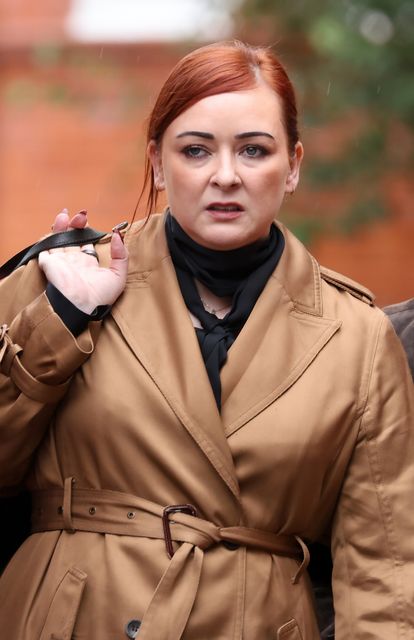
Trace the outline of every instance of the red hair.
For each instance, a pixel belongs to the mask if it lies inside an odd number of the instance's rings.
[[[262,80],[281,98],[283,118],[290,152],[294,152],[295,146],[299,139],[295,93],[291,82],[284,68],[269,48],[255,47],[236,41],[213,43],[194,50],[179,61],[173,69],[160,91],[149,118],[147,133],[147,143],[154,141],[160,145],[165,131],[172,121],[184,111],[203,98],[217,94],[252,89]],[[148,188],[147,213],[150,214],[156,206],[158,193],[155,187],[151,163],[147,157],[146,161],[144,183],[141,196]]]

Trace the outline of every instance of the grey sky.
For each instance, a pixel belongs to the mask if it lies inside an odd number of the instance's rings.
[[[136,41],[193,39],[210,40],[231,36],[231,21],[228,9],[239,0],[166,0],[73,0],[67,24],[67,29],[70,36],[77,40],[106,42],[115,41],[132,42]]]

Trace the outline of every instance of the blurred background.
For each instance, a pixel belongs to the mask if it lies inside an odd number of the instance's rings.
[[[0,263],[47,232],[56,213],[66,206],[71,212],[87,208],[93,227],[107,230],[120,221],[131,219],[141,188],[145,148],[145,121],[159,88],[176,61],[188,51],[205,42],[236,37],[255,44],[274,46],[297,88],[302,138],[306,154],[300,187],[286,202],[281,217],[300,237],[321,263],[361,282],[376,292],[378,304],[384,305],[414,296],[414,215],[413,204],[414,150],[414,0],[185,0],[0,0]]]

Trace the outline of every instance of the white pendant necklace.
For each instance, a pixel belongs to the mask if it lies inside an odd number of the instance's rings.
[[[213,307],[206,302],[201,296],[200,298],[202,303],[206,311],[215,315],[220,312],[230,308],[231,304],[226,304],[225,306],[218,308]]]

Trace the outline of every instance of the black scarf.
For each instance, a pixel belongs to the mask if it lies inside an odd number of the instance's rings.
[[[277,226],[271,224],[269,236],[252,244],[233,250],[214,250],[203,247],[188,236],[172,215],[168,212],[165,225],[167,241],[181,291],[187,307],[193,315],[198,318],[203,328],[196,331],[201,351],[218,408],[221,409],[221,393],[220,370],[227,358],[227,352],[241,330],[279,260],[284,248],[284,238]],[[194,279],[198,280],[217,296],[232,296],[232,308],[222,320],[205,310],[196,286]]]

